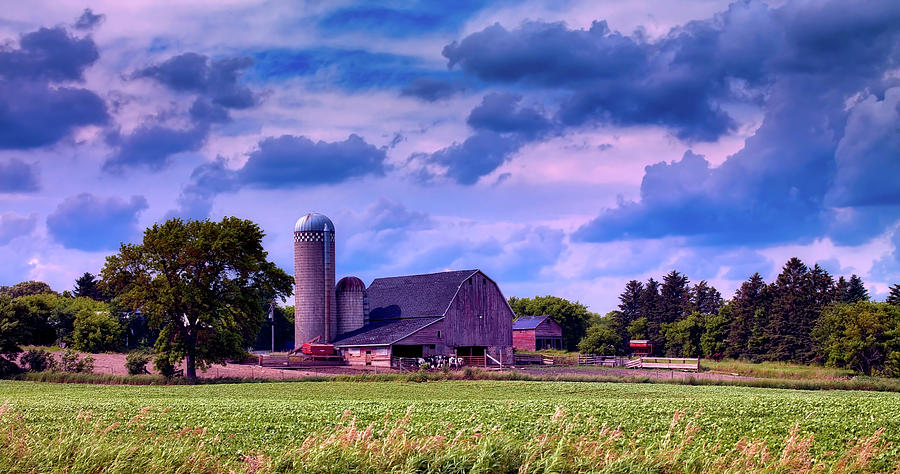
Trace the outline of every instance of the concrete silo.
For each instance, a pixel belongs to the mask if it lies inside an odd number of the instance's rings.
[[[341,279],[337,284],[335,289],[337,304],[337,313],[338,335],[344,334],[362,327],[368,322],[368,303],[365,284],[357,277],[349,276]]]
[[[330,343],[337,336],[337,311],[335,295],[335,244],[333,223],[328,217],[317,213],[310,213],[297,220],[294,230],[295,323],[295,348],[299,348],[305,343],[319,337],[318,343]]]

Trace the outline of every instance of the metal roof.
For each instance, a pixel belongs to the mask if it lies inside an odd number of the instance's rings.
[[[524,316],[520,317],[513,321],[512,330],[529,330],[534,329],[543,322],[550,317],[547,315],[543,315],[541,316]]]
[[[336,292],[340,293],[344,291],[353,291],[364,292],[366,289],[365,285],[362,280],[356,277],[352,276],[347,276],[338,281],[336,285]]]
[[[331,220],[326,216],[322,214],[313,212],[303,216],[295,223],[294,232],[306,232],[310,231],[315,232],[334,232],[334,226]]]
[[[432,317],[444,316],[461,284],[480,270],[461,270],[427,274],[392,277],[375,279],[367,290],[369,301],[371,321],[407,318]]]
[[[385,321],[376,321],[357,330],[342,335],[333,344],[337,347],[362,346],[373,346],[390,345],[413,334],[418,331],[434,323],[443,319],[443,317],[428,317],[424,318],[410,318]]]

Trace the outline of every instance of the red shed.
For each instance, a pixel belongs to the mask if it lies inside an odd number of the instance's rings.
[[[653,351],[653,345],[652,341],[646,340],[630,340],[629,345],[631,349],[633,354],[637,356],[645,356],[650,355]]]
[[[513,348],[519,350],[527,350],[562,349],[562,328],[550,317],[545,315],[543,316],[524,316],[517,319],[513,322]]]

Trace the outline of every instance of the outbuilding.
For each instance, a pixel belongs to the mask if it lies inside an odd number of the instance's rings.
[[[513,345],[515,350],[526,350],[533,351],[537,350],[554,349],[559,350],[563,348],[562,343],[562,327],[549,316],[545,315],[542,316],[526,316],[520,317],[513,322]]]

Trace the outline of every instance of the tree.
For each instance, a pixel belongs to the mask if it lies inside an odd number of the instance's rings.
[[[701,340],[705,330],[705,316],[697,311],[678,321],[664,325],[666,345],[666,354],[670,357],[699,357],[702,355],[701,346]]]
[[[772,297],[769,315],[770,321],[767,335],[771,344],[769,352],[770,357],[776,360],[807,361],[813,358],[813,346],[810,334],[817,320],[820,309],[816,307],[808,267],[797,257],[789,259],[771,287]]]
[[[660,348],[664,347],[664,339],[661,333],[661,326],[664,319],[662,302],[659,290],[659,283],[652,278],[649,278],[642,292],[641,297],[640,314],[645,323],[643,330],[645,337],[653,343],[655,347]],[[635,338],[632,333],[632,338]]]
[[[886,303],[896,306],[900,306],[900,284],[895,284],[890,287],[889,295],[886,300]]]
[[[691,301],[691,305],[694,310],[703,314],[717,314],[723,303],[723,300],[720,292],[715,287],[711,286],[704,280],[703,280],[693,286],[690,295]]]
[[[731,321],[731,306],[726,304],[720,308],[717,313],[709,314],[705,315],[705,329],[700,340],[701,352],[705,357],[717,359],[721,358],[724,354],[727,346],[726,341]]]
[[[0,295],[0,375],[4,375],[16,372],[18,368],[15,361],[22,350],[20,346],[24,342],[28,335],[27,330],[21,320],[25,311],[24,305],[6,296]]]
[[[287,307],[280,307],[276,306],[273,311],[275,331],[275,349],[289,347],[293,348],[294,333],[293,316],[293,306],[289,307],[291,310],[289,318],[286,312]],[[270,350],[272,343],[272,324],[267,317],[255,339],[253,347],[258,350]]]
[[[840,295],[840,301],[844,303],[854,303],[860,301],[869,301],[869,294],[861,278],[857,274],[852,274],[845,288]]]
[[[266,314],[266,302],[274,298],[284,298],[292,292],[292,278],[268,260],[262,245],[263,232],[254,222],[227,216],[220,222],[173,219],[146,229],[141,244],[123,244],[116,255],[108,257],[102,272],[102,278],[125,305],[149,315],[150,324],[161,332],[155,344],[156,352],[166,360],[185,361],[185,375],[194,380],[197,367],[204,369],[211,363],[225,363],[227,359],[241,357],[258,333]]]
[[[868,375],[885,371],[888,375],[898,375],[900,369],[897,365],[900,360],[900,308],[884,303],[874,303],[866,301],[859,301],[854,303],[832,305],[825,310],[814,332],[814,337],[823,351],[827,365],[846,368]]]
[[[636,280],[632,280],[627,283],[623,292],[619,297],[620,302],[618,314],[616,317],[617,323],[614,328],[619,335],[623,342],[622,349],[624,351],[628,342],[628,325],[637,318],[641,316],[641,307],[644,287],[642,283]]]
[[[99,283],[94,275],[86,271],[83,275],[76,280],[73,295],[76,297],[84,297],[99,301],[103,300],[102,294],[99,287]]]
[[[623,353],[623,347],[621,338],[612,325],[612,321],[604,318],[599,323],[595,324],[588,328],[586,335],[578,344],[578,348],[580,352],[585,354],[606,355],[615,355]]]
[[[691,293],[688,278],[677,271],[673,270],[664,276],[662,285],[660,289],[660,293],[663,317],[660,323],[673,323],[683,318],[691,312]]]
[[[530,298],[522,298],[510,297],[509,303],[514,312],[516,317],[549,315],[562,329],[562,343],[564,348],[569,351],[576,351],[581,340],[586,334],[592,315],[585,306],[577,302],[572,302],[559,297],[547,295]]]
[[[44,294],[56,294],[49,285],[43,282],[30,280],[28,281],[18,283],[10,287],[6,286],[0,287],[0,294],[12,298],[16,298],[26,296]]]
[[[628,329],[629,338],[638,340],[647,339],[647,330],[648,322],[647,318],[642,317],[636,319],[629,324],[627,329]]]
[[[77,312],[72,335],[72,344],[75,350],[87,352],[103,352],[117,350],[121,345],[121,339],[123,331],[119,320],[111,315],[108,309],[84,308]]]
[[[750,356],[751,352],[749,343],[754,330],[754,317],[757,311],[763,308],[766,298],[766,285],[763,279],[758,273],[754,273],[736,292],[731,303],[732,318],[728,330],[727,343],[725,349],[725,356],[734,358]]]

